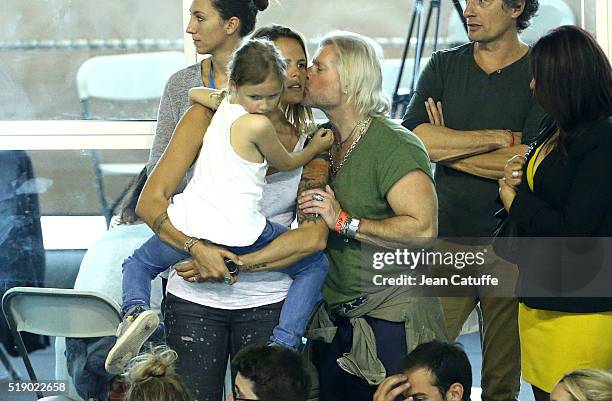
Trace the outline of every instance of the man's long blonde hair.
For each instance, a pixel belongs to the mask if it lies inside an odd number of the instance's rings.
[[[356,33],[345,31],[332,31],[323,38],[321,46],[330,45],[334,46],[337,53],[337,69],[340,77],[341,87],[345,93],[349,102],[354,101],[360,114],[367,116],[385,116],[390,110],[390,100],[383,90],[382,85],[382,74],[383,52],[381,47],[373,39]]]

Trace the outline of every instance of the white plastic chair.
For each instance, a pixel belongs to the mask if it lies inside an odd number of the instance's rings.
[[[183,68],[185,61],[184,54],[180,52],[169,51],[167,52],[139,53],[120,55],[96,56],[85,61],[79,68],[77,74],[77,85],[80,101],[84,103],[82,111],[84,118],[89,118],[88,100],[92,98],[114,101],[131,101],[148,100],[160,98],[166,82],[171,74]]]
[[[109,101],[142,101],[160,99],[166,82],[173,73],[183,68],[185,64],[184,53],[173,51],[166,52],[139,53],[120,55],[96,56],[85,61],[79,68],[76,76],[78,93],[81,104],[82,119],[91,119],[89,99],[97,99]],[[100,205],[108,226],[111,218],[110,213],[111,209],[106,200],[103,179],[104,175],[131,175],[134,171],[139,172],[145,164],[101,164],[96,151],[92,149],[90,153],[97,183]]]
[[[34,371],[21,336],[23,331],[41,335],[86,338],[108,336],[115,335],[118,326],[121,321],[119,307],[116,302],[104,295],[96,292],[68,289],[21,287],[15,287],[6,292],[2,300],[2,308],[12,334],[29,376],[31,381],[37,381],[37,377]],[[37,398],[46,401],[74,401],[74,399],[66,396],[55,396],[45,397],[38,391]]]

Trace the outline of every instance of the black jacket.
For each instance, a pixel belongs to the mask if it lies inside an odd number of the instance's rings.
[[[518,262],[520,274],[519,281],[519,292],[524,303],[529,307],[567,312],[595,312],[612,311],[612,298],[604,298],[605,294],[612,294],[612,255],[612,236],[612,117],[593,124],[585,129],[575,141],[567,145],[565,155],[557,145],[541,163],[534,178],[534,192],[529,189],[525,175],[509,213],[511,218],[517,226],[519,235],[524,238],[521,243],[521,252]],[[541,132],[529,150],[525,170],[537,147],[557,130],[551,119],[545,119]]]

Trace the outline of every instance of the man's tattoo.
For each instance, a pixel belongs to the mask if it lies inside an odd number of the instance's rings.
[[[304,190],[315,189],[325,189],[325,185],[329,183],[329,152],[324,152],[315,157],[313,160],[304,166],[301,180],[298,189],[298,197]],[[322,218],[316,214],[307,214],[298,209],[297,214],[298,223],[300,224],[306,221],[317,221]]]
[[[152,228],[155,234],[159,235],[161,227],[165,221],[169,219],[167,212],[164,212],[158,216],[153,223],[153,227]]]

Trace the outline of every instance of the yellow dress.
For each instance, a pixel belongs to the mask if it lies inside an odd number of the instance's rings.
[[[530,308],[521,303],[519,307],[519,328],[521,347],[522,374],[525,381],[547,392],[551,392],[556,382],[566,373],[579,368],[587,368],[612,369],[612,312],[598,313],[571,313],[536,309]],[[534,162],[541,149],[540,145],[527,167],[526,176],[529,187],[533,192],[533,179],[537,168],[534,168]]]

